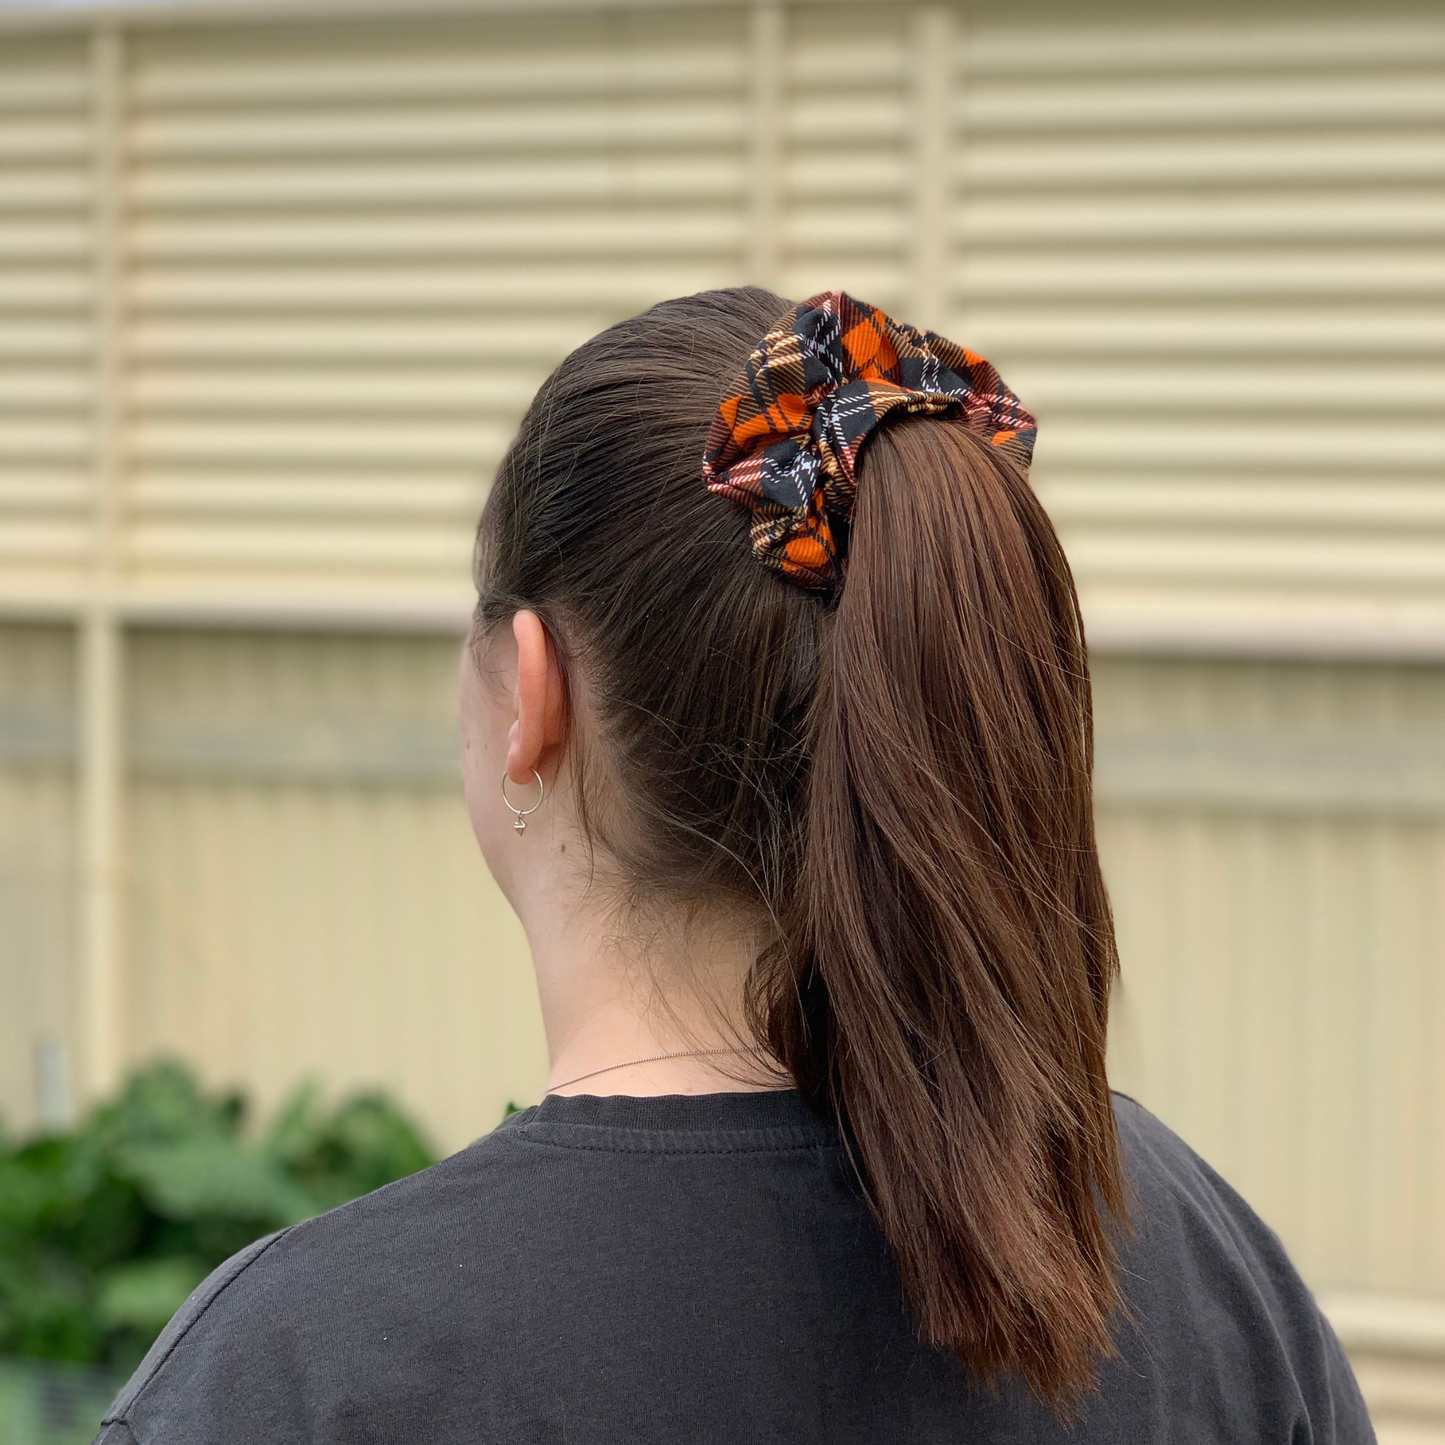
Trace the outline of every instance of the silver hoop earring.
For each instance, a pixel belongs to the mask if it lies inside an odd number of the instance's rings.
[[[539,809],[545,797],[545,786],[539,772],[533,768],[533,774],[539,786],[538,803],[527,809],[518,809],[510,801],[506,792],[508,777],[506,769],[502,775],[501,790],[504,803],[516,815],[513,827],[518,834],[524,833],[526,827],[525,818]]]

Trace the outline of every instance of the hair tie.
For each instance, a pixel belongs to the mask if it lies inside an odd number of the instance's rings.
[[[921,415],[961,415],[976,434],[992,443],[1025,475],[1029,469],[1036,423],[986,360],[931,332],[922,332],[836,290],[816,295],[784,314],[763,339],[717,410],[708,433],[702,472],[709,488],[752,510],[751,542],[758,559],[800,587],[831,591],[842,583],[856,495],[856,462],[866,438],[887,418],[899,412]]]

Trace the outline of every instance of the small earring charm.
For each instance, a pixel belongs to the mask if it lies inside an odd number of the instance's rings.
[[[545,786],[539,772],[533,768],[533,774],[539,786],[539,801],[529,809],[518,809],[510,802],[506,791],[509,774],[504,770],[501,782],[501,790],[504,803],[516,815],[513,827],[519,835],[525,831],[525,818],[539,809],[545,797]]]

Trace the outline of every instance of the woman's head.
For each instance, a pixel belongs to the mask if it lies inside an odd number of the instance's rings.
[[[793,864],[781,857],[806,767],[802,730],[827,619],[812,599],[750,565],[747,519],[738,508],[705,490],[700,474],[703,443],[720,391],[785,303],[763,291],[714,292],[665,304],[597,336],[569,356],[540,390],[496,478],[477,537],[478,627],[483,635],[507,628],[519,608],[537,612],[555,641],[573,704],[584,698],[591,729],[573,730],[571,767],[582,772],[585,824],[610,876],[635,888],[640,903],[656,897],[764,908]]]
[[[1122,1207],[1103,1053],[1115,947],[1091,829],[1091,703],[1073,584],[1052,528],[1017,467],[964,416],[898,417],[872,433],[857,460],[856,510],[844,528],[846,583],[828,590],[805,589],[759,563],[751,514],[704,484],[703,453],[721,398],[789,303],[749,287],[682,298],[609,329],[573,353],[541,388],[499,473],[478,530],[476,650],[532,677],[531,729],[554,773],[565,772],[592,878],[638,915],[667,907],[740,923],[758,942],[743,988],[754,1035],[817,1106],[839,1118],[925,1338],[985,1373],[1016,1372],[1057,1402],[1087,1385],[1115,1302],[1107,1213]],[[523,888],[496,787],[509,757],[517,785],[531,776],[514,742],[473,723],[468,798],[488,862],[511,897]]]

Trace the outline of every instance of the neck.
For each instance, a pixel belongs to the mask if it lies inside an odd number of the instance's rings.
[[[724,918],[680,911],[650,914],[645,922],[621,923],[590,888],[571,907],[557,905],[557,895],[516,900],[532,953],[550,1059],[549,1092],[640,1095],[693,1094],[787,1087],[788,1080],[758,1059],[742,1013],[743,984],[758,946],[752,931]]]

